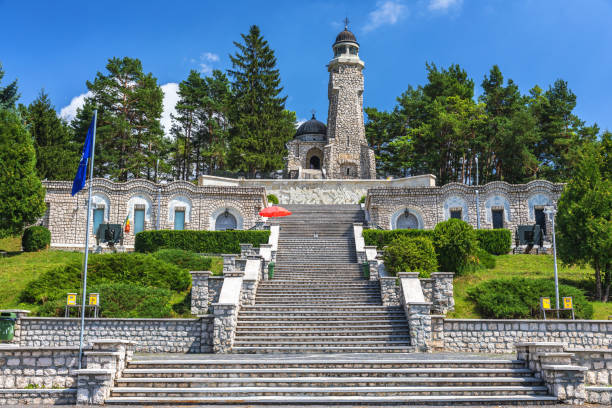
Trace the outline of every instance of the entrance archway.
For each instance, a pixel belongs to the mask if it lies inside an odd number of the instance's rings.
[[[319,148],[313,147],[307,152],[306,157],[306,169],[320,170],[322,165],[323,157],[323,152]]]
[[[311,169],[315,169],[319,170],[321,168],[320,159],[318,156],[314,156],[314,154],[310,159],[309,164],[309,168]]]

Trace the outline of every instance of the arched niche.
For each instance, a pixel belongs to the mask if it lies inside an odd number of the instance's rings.
[[[209,222],[209,229],[214,231],[215,230],[221,230],[216,227],[218,226],[224,226],[223,230],[230,229],[243,230],[243,217],[239,210],[229,206],[227,207],[221,207],[212,212]],[[235,226],[234,228],[228,228],[228,226]]]
[[[319,148],[313,147],[307,152],[306,157],[306,162],[305,164],[307,169],[315,169],[320,170],[322,166],[323,160],[323,152]]]
[[[450,196],[444,201],[443,208],[444,216],[444,220],[447,220],[451,218],[451,210],[460,209],[461,211],[461,220],[468,222],[468,206],[466,201],[464,198],[454,195],[456,196]]]
[[[174,221],[176,208],[180,208],[184,209],[185,213],[185,217],[184,222],[188,223],[190,220],[191,211],[192,207],[192,203],[190,199],[184,196],[175,196],[169,201],[168,206],[168,222],[173,223]]]
[[[511,222],[511,217],[509,200],[503,195],[496,194],[487,198],[485,202],[485,218],[487,223],[492,224],[492,209],[502,208],[505,222]]]
[[[91,209],[92,213],[91,215],[93,220],[93,214],[96,209],[104,209],[104,222],[109,222],[110,208],[110,200],[108,196],[104,193],[98,192],[94,192],[96,193],[92,193],[92,198],[91,196],[92,202]]]
[[[127,211],[131,222],[133,223],[134,209],[135,205],[140,205],[144,206],[144,213],[146,222],[151,222],[152,208],[152,200],[146,195],[141,193],[131,196],[127,204]]]
[[[392,230],[399,229],[424,229],[423,217],[420,211],[412,207],[408,207],[403,207],[397,210],[392,214],[390,222],[390,226]]]
[[[544,194],[539,193],[533,195],[528,198],[528,218],[530,222],[535,222],[535,207],[543,207],[552,206],[553,203],[550,197]]]

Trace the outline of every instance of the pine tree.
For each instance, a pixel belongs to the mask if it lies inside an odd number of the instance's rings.
[[[0,167],[0,236],[15,234],[20,234],[24,226],[34,223],[44,212],[46,208],[44,200],[45,192],[41,182],[36,175],[35,162],[36,164],[35,152],[31,137],[24,125],[18,113],[10,109],[0,109]]]
[[[273,51],[262,37],[258,26],[252,25],[248,34],[242,36],[244,44],[233,42],[238,49],[236,54],[230,57],[233,69],[227,72],[232,79],[232,90],[234,95],[230,118],[232,124],[230,152],[229,159],[232,166],[237,170],[246,172],[249,177],[254,177],[257,171],[269,172],[283,167],[283,158],[286,153],[286,144],[294,134],[295,113],[285,111],[286,97],[280,97],[282,90],[280,76]]]
[[[36,152],[36,167],[38,176],[42,179],[57,180],[69,180],[74,178],[79,159],[78,148],[74,142],[71,130],[65,121],[59,118],[47,94],[42,90],[37,99],[28,106],[24,113],[26,124],[33,139]]]
[[[98,109],[98,117],[96,141],[96,156],[94,172],[96,176],[109,176],[120,181],[126,181],[129,177],[139,178],[143,177],[152,180],[156,177],[155,171],[157,158],[164,160],[169,148],[169,143],[165,138],[159,121],[162,113],[163,92],[151,73],[144,74],[140,60],[126,57],[110,59],[106,67],[108,75],[98,72],[93,82],[87,81],[87,87],[94,94],[86,100],[85,106],[77,111],[77,116],[72,124],[77,140],[84,139],[94,108]]]
[[[17,79],[12,82],[4,87],[0,86],[0,109],[5,108],[13,108],[20,95],[18,94]],[[0,82],[1,82],[5,74],[2,68],[2,64],[0,62]]]

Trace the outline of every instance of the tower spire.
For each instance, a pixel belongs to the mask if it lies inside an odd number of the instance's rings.
[[[343,29],[348,30],[348,27],[349,21],[348,17],[345,17],[344,21],[345,25],[345,28]]]

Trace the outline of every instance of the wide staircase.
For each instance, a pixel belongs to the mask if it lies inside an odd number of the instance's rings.
[[[256,295],[255,305],[241,308],[233,350],[238,353],[349,352],[412,352],[407,324],[404,312],[400,307],[382,307],[379,283],[364,280],[361,266],[357,262],[353,230],[353,222],[364,222],[364,213],[358,205],[287,205],[293,215],[275,220],[280,226],[280,231],[274,279],[260,283]]]
[[[412,352],[405,314],[400,307],[382,307],[379,284],[364,280],[355,254],[352,222],[363,222],[363,213],[358,206],[294,206],[287,206],[294,214],[276,221],[281,227],[275,275],[272,280],[261,282],[257,290],[255,305],[243,307],[240,312],[233,352],[226,355],[136,356],[116,381],[107,404],[217,405],[222,404],[245,406],[274,405],[360,406],[455,405],[547,405],[555,402],[544,385],[522,361],[457,354],[421,354]]]

